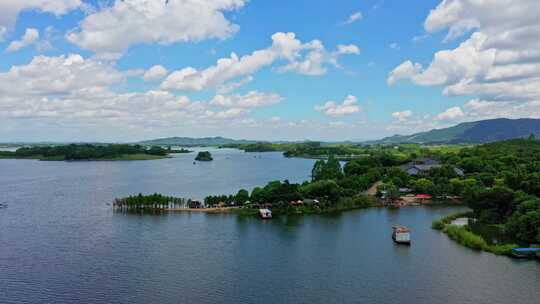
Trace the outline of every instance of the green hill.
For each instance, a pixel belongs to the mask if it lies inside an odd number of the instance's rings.
[[[396,135],[379,140],[370,142],[372,144],[418,143],[437,144],[482,143],[527,137],[533,134],[540,138],[540,119],[509,119],[501,118],[495,119],[472,122],[462,123],[452,127],[441,129],[436,129],[410,135]]]

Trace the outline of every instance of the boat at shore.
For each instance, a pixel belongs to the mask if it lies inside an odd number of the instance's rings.
[[[392,234],[392,238],[395,243],[399,244],[403,244],[410,245],[411,242],[410,237],[410,230],[409,228],[404,226],[397,225],[392,227],[393,231]]]
[[[268,209],[259,209],[259,216],[263,219],[271,219],[272,217],[272,212]]]
[[[540,248],[515,248],[513,249],[512,250],[512,256],[518,258],[531,258],[540,257]]]

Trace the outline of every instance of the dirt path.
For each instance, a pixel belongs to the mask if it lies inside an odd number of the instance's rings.
[[[382,181],[378,181],[372,185],[369,189],[365,191],[365,194],[372,196],[375,196],[377,193],[377,188],[384,183]]]

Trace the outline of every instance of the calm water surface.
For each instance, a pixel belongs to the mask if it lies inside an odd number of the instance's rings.
[[[214,151],[215,162],[192,165],[194,154],[180,155],[167,160],[132,162],[45,162],[21,160],[0,160],[0,203],[6,202],[10,207],[0,210],[0,303],[366,303],[537,303],[540,296],[540,262],[521,261],[470,250],[456,244],[430,227],[430,221],[457,210],[453,208],[405,208],[397,211],[382,209],[359,210],[336,215],[283,218],[266,221],[229,215],[175,214],[159,216],[116,215],[107,204],[115,197],[137,193],[159,192],[172,195],[201,198],[208,194],[232,193],[242,187],[251,188],[279,178],[297,182],[308,179],[313,160],[285,159],[278,153],[249,154],[233,150]],[[390,239],[390,226],[397,223],[410,226],[413,232],[413,245],[409,247],[395,246]]]

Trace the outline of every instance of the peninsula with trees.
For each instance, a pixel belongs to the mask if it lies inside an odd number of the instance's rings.
[[[400,207],[410,205],[428,205],[440,203],[467,205],[471,210],[470,217],[475,219],[475,225],[497,231],[506,237],[499,240],[492,240],[482,233],[482,229],[450,227],[451,219],[443,219],[441,223],[434,223],[434,227],[445,230],[450,237],[465,245],[470,244],[469,239],[482,240],[480,245],[471,245],[470,247],[507,255],[514,245],[540,243],[540,141],[531,135],[529,138],[495,142],[474,146],[450,146],[420,147],[416,145],[376,146],[365,148],[365,155],[355,157],[344,164],[331,154],[326,160],[319,160],[314,163],[311,180],[300,183],[291,183],[287,180],[270,182],[266,185],[249,190],[241,189],[235,194],[207,196],[202,203],[191,203],[197,207],[209,209],[216,208],[229,208],[242,215],[256,215],[259,208],[269,208],[275,216],[332,212],[376,206]],[[136,209],[154,205],[152,199],[145,199],[125,200]],[[171,198],[159,201],[163,211],[169,202],[185,202],[189,201]],[[407,204],[409,198],[418,199],[412,204]]]
[[[44,161],[88,161],[90,160],[99,161],[151,160],[166,158],[169,153],[186,153],[187,150],[177,150],[165,149],[159,146],[152,146],[150,147],[138,145],[120,144],[70,144],[68,145],[57,145],[35,146],[18,148],[16,151],[0,151],[0,158],[27,159],[36,159]]]

